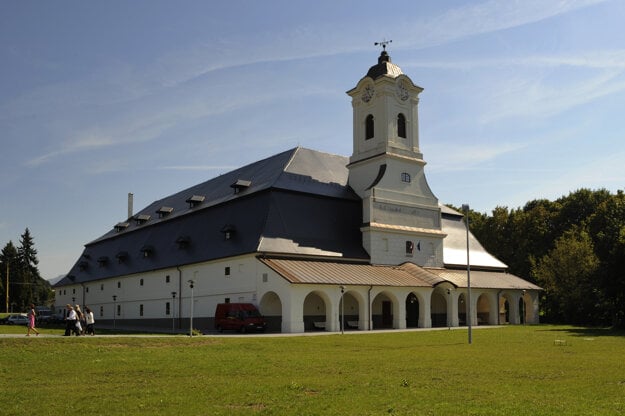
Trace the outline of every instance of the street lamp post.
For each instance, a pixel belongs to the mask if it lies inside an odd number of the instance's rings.
[[[194,286],[194,281],[192,280],[188,280],[189,285],[191,290],[191,295],[190,314],[190,330],[189,334],[191,338],[193,335],[193,312],[194,294],[193,290]]]
[[[113,327],[115,330],[116,326],[116,302],[117,296],[115,295],[111,296],[113,297],[114,306],[113,311]]]
[[[468,343],[472,345],[472,311],[471,292],[470,269],[469,231],[469,204],[463,204],[462,209],[465,214],[466,222],[466,243],[467,265],[467,288],[468,292],[467,296],[468,306],[468,316],[467,320],[468,326]]]
[[[172,333],[175,333],[175,303],[176,293],[174,290],[172,293],[171,291],[172,297]]]
[[[343,285],[340,286],[341,294],[341,317],[340,324],[341,334],[344,334],[344,289],[345,289]]]
[[[524,326],[526,322],[526,309],[525,298],[526,290],[523,290],[522,293],[520,305],[521,305],[521,322]]]

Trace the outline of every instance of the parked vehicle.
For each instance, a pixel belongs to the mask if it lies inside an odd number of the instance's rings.
[[[220,331],[227,330],[237,330],[241,332],[260,331],[265,331],[267,324],[255,305],[248,303],[223,303],[217,305],[215,315],[215,328]]]
[[[38,306],[34,309],[36,309],[37,324],[40,325],[50,323],[53,319],[53,311],[50,309],[46,307],[40,306]]]
[[[22,313],[20,314],[13,314],[9,316],[6,320],[8,325],[27,325],[28,323],[28,318],[27,314]]]

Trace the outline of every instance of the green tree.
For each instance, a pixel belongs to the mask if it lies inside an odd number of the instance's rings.
[[[601,262],[600,278],[597,283],[605,294],[606,308],[610,313],[613,325],[619,327],[625,327],[625,194],[621,190],[616,195],[600,204],[595,213],[589,220],[588,228],[595,242],[597,255]]]
[[[3,299],[2,309],[6,312],[10,312],[10,305],[13,294],[10,283],[13,278],[13,273],[17,274],[18,266],[18,255],[17,248],[13,245],[12,241],[9,241],[2,250],[0,254],[0,274],[1,278],[0,287],[2,287],[2,294],[1,298]],[[9,285],[7,288],[7,271],[9,275]]]
[[[28,228],[25,231],[20,237],[20,244],[17,248],[17,252],[15,264],[11,267],[10,278],[10,303],[18,310],[24,310],[30,303],[39,304],[46,304],[53,296],[49,283],[41,277],[37,266],[39,262],[37,258],[37,251],[34,246],[34,240]]]
[[[547,320],[554,322],[563,322],[577,324],[601,324],[601,310],[602,294],[596,284],[596,278],[600,263],[594,251],[592,240],[584,229],[575,226],[563,234],[555,243],[555,247],[542,257],[533,268],[532,273],[537,281],[545,290],[543,307]]]

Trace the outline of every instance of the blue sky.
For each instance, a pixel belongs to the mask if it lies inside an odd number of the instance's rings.
[[[241,166],[299,145],[335,154],[351,156],[352,134],[351,103],[345,92],[352,88],[378,60],[377,40],[393,39],[388,49],[393,61],[424,90],[420,102],[420,147],[425,157],[428,183],[441,202],[489,212],[497,206],[516,208],[535,198],[555,199],[579,188],[622,190],[625,176],[625,2],[617,0],[387,1],[105,1],[0,1],[0,245],[17,241],[27,226],[34,237],[44,279],[66,273],[87,244],[126,218],[128,192],[134,193],[135,211],[165,196]]]

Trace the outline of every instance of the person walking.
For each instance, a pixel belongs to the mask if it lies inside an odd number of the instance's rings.
[[[35,332],[38,337],[39,333],[36,328],[36,312],[34,304],[31,304],[28,313],[28,330],[26,336],[30,336],[31,331]]]
[[[95,321],[94,319],[94,315],[90,308],[89,307],[85,307],[86,328],[86,334],[95,335],[94,326]]]
[[[67,304],[66,307],[67,311],[66,322],[66,328],[64,336],[71,336],[72,331],[76,332],[76,336],[78,334],[76,326],[77,320],[77,315],[73,307],[69,304]]]
[[[76,313],[77,317],[77,321],[76,324],[77,334],[84,335],[84,330],[86,326],[87,325],[84,325],[85,321],[85,317],[84,314],[80,308],[80,304],[76,304],[74,309]]]

